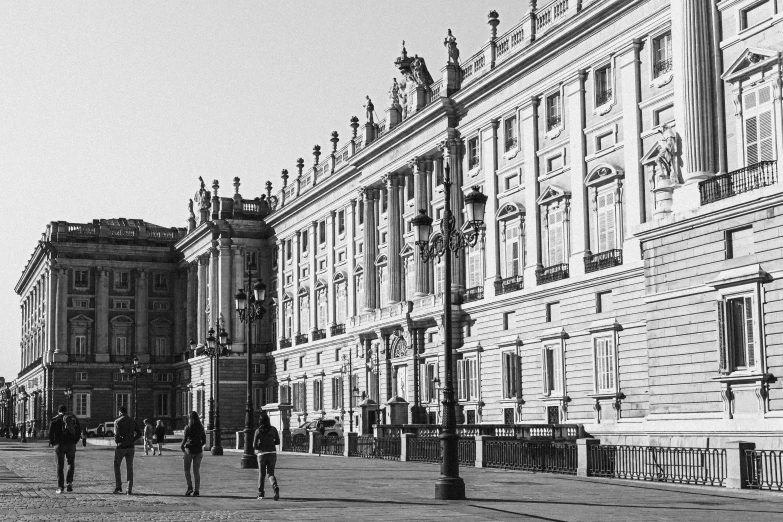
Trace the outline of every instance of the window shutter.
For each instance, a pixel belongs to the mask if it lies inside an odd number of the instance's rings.
[[[550,362],[548,359],[549,350],[545,346],[542,350],[542,374],[543,394],[547,396],[550,394],[551,389],[549,375],[550,375],[549,370]]]
[[[509,355],[511,355],[507,352],[502,354],[502,382],[503,398],[509,398],[510,396],[509,390],[510,386],[509,377],[509,366],[510,360]]]
[[[457,360],[457,370],[458,392],[458,399],[463,401],[464,397],[464,388],[463,383],[464,367],[463,369],[464,364],[464,360]]]
[[[469,400],[478,400],[478,376],[477,359],[468,359],[469,377],[469,391],[468,396]]]
[[[717,324],[718,334],[719,368],[719,373],[729,373],[726,345],[725,330],[725,306],[723,301],[717,301]]]
[[[745,297],[744,301],[745,315],[745,322],[746,326],[745,330],[747,341],[746,345],[747,347],[747,354],[748,367],[755,367],[755,349],[754,336],[753,313],[753,299],[750,297]]]

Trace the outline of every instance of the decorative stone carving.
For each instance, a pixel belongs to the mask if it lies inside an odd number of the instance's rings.
[[[206,186],[203,178],[199,175],[200,187],[193,199],[198,206],[200,210],[207,210],[210,208],[211,200],[211,196],[210,192],[206,190]]]
[[[676,135],[671,127],[663,125],[659,131],[661,135],[659,142],[659,151],[656,160],[659,170],[658,177],[672,178],[675,173],[676,159],[675,160],[676,150]]]
[[[456,38],[452,33],[451,29],[447,29],[447,35],[444,40],[444,45],[447,50],[447,64],[459,65],[459,51],[457,47],[457,43]]]
[[[366,96],[367,103],[363,106],[366,110],[366,121],[369,125],[374,123],[374,106],[369,96]]]
[[[191,219],[195,219],[195,216],[193,207],[194,203],[193,199],[189,199],[188,208],[189,212],[189,216]]]

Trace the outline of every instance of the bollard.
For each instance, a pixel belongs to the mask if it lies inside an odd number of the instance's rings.
[[[475,438],[475,467],[480,468],[486,468],[486,461],[485,442],[494,439],[494,437],[486,435],[476,435]]]
[[[321,435],[316,432],[309,432],[309,436],[308,453],[311,454],[315,453],[315,439],[316,435]]]
[[[591,454],[590,447],[596,445],[600,445],[600,439],[591,439],[581,438],[576,440],[577,446],[577,455],[578,459],[577,470],[577,476],[581,477],[585,477],[589,476],[589,471],[591,467]]]
[[[727,443],[726,448],[727,467],[726,488],[740,489],[748,487],[748,467],[745,463],[745,451],[755,449],[755,443],[742,441],[732,441]]]
[[[408,444],[408,438],[415,435],[407,433],[402,433],[400,439],[401,439],[400,444],[400,462],[407,462]]]

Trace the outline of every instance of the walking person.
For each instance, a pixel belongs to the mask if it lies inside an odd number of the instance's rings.
[[[73,490],[72,486],[75,468],[75,459],[76,445],[79,440],[80,429],[78,419],[72,414],[67,413],[67,409],[65,405],[61,405],[58,409],[58,415],[53,418],[49,427],[49,446],[54,447],[57,470],[58,488],[56,493],[59,494],[63,493],[64,489],[69,493]],[[64,477],[64,461],[67,461],[67,477]]]
[[[128,496],[132,494],[133,478],[133,461],[135,453],[135,442],[143,433],[134,420],[129,417],[126,406],[119,407],[119,416],[114,423],[114,436],[116,445],[114,461],[115,482],[116,486],[114,492],[116,494],[122,494],[122,484],[120,467],[124,458],[126,463],[127,491]]]
[[[199,496],[200,478],[200,467],[203,456],[203,447],[206,443],[206,433],[197,412],[192,411],[190,415],[188,424],[185,428],[181,445],[181,450],[183,451],[184,467],[187,489],[185,496]],[[195,489],[191,475],[191,466],[193,471],[193,477],[195,481]]]
[[[85,447],[86,447],[86,443],[88,435],[87,429],[85,426],[82,430],[81,434],[81,438],[82,446]]]
[[[269,475],[269,480],[274,492],[273,498],[276,502],[279,498],[279,488],[275,474],[276,456],[276,446],[280,444],[279,434],[276,428],[271,425],[270,420],[266,412],[262,412],[259,419],[259,427],[256,431],[254,436],[253,445],[254,450],[257,456],[259,473],[258,480],[258,499],[264,499],[264,491],[265,475]]]
[[[155,447],[153,446],[153,442],[154,428],[152,424],[152,421],[148,419],[144,419],[144,448],[145,456],[149,455],[150,448],[153,452],[153,456],[155,456]]]
[[[158,456],[162,456],[163,445],[165,438],[165,427],[163,424],[162,420],[158,420],[155,428],[154,437],[154,441],[157,446],[158,452]]]

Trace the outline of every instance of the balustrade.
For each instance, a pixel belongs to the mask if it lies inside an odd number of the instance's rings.
[[[589,273],[623,264],[622,249],[613,249],[610,250],[589,255],[584,257],[585,273]]]
[[[763,161],[725,174],[712,177],[699,183],[700,200],[703,205],[777,183],[777,161]]]
[[[538,269],[535,271],[537,285],[544,284],[568,278],[569,276],[569,265],[565,263],[555,265]]]
[[[524,282],[523,275],[519,274],[502,279],[494,282],[495,288],[495,294],[499,295],[522,289],[524,286]]]
[[[297,334],[295,337],[295,343],[296,345],[305,344],[309,342],[309,339],[308,334],[304,333],[306,334]]]
[[[331,327],[331,335],[334,336],[344,334],[346,330],[345,324],[336,324]]]

